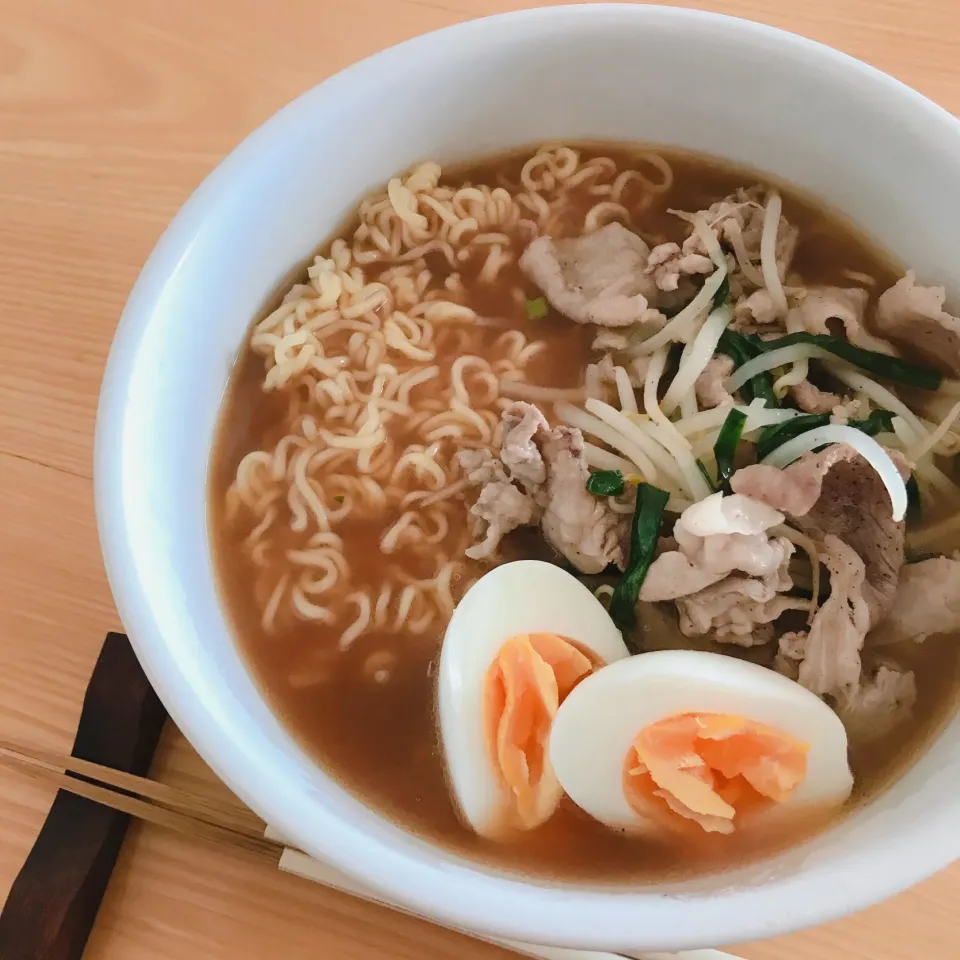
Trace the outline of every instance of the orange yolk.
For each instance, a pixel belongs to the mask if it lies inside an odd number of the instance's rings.
[[[664,719],[641,730],[625,758],[623,788],[629,804],[643,816],[653,815],[676,825],[679,818],[697,823],[706,832],[733,833],[735,816],[785,800],[806,777],[808,745],[775,728],[739,716],[719,714],[681,714]]]
[[[527,829],[537,824],[537,801],[546,766],[547,743],[552,723],[560,704],[579,681],[594,670],[594,663],[572,643],[554,634],[529,634],[510,638],[500,649],[485,678],[485,734],[489,756],[513,800],[512,820],[517,827]]]

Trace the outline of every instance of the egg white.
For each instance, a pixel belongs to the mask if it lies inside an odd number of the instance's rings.
[[[563,789],[580,808],[611,828],[642,833],[664,833],[664,824],[635,812],[624,795],[622,781],[625,758],[637,734],[647,726],[673,715],[698,712],[738,715],[782,731],[809,745],[806,777],[785,801],[770,805],[753,816],[767,823],[778,816],[794,813],[805,804],[824,809],[840,805],[849,797],[853,783],[847,757],[847,734],[839,717],[821,700],[805,688],[772,670],[725,655],[696,651],[659,651],[632,657],[605,668],[582,680],[562,704],[552,726],[549,754],[552,766]]]
[[[438,720],[448,780],[463,817],[478,834],[495,837],[503,828],[503,812],[509,798],[490,759],[484,733],[484,681],[488,670],[504,643],[515,636],[532,633],[552,633],[571,640],[607,664],[628,656],[622,637],[603,606],[581,582],[557,566],[539,561],[519,561],[499,566],[481,578],[464,596],[450,620],[441,650],[437,684]],[[555,782],[542,795],[539,813],[541,822],[551,815],[563,792]]]

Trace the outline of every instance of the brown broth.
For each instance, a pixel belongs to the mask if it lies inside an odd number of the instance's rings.
[[[471,857],[507,868],[559,878],[657,880],[729,865],[794,844],[806,833],[824,826],[822,817],[767,835],[703,836],[682,845],[662,846],[609,831],[565,800],[556,815],[542,827],[512,842],[496,844],[479,838],[461,824],[445,783],[435,723],[433,672],[443,631],[437,628],[418,638],[404,637],[402,654],[387,683],[373,683],[364,668],[370,652],[394,647],[398,639],[386,633],[363,635],[348,651],[337,654],[334,631],[305,622],[288,623],[278,635],[266,636],[259,626],[262,599],[252,587],[251,571],[240,548],[243,533],[231,532],[225,516],[225,495],[243,455],[254,449],[269,449],[283,434],[284,395],[262,393],[263,360],[246,348],[237,364],[223,407],[209,475],[210,538],[223,604],[241,650],[270,703],[308,751],[358,797],[412,831]],[[917,675],[918,703],[914,721],[871,747],[852,745],[851,758],[857,784],[854,802],[865,800],[905,769],[951,713],[960,676],[959,646],[953,636],[895,651]],[[846,270],[874,276],[879,293],[900,275],[892,263],[848,225],[796,191],[784,187],[784,215],[800,228],[801,242],[792,268],[808,283],[847,284]],[[540,295],[513,265],[493,287],[464,274],[469,303],[482,315],[500,318],[550,345],[542,360],[534,359],[529,370],[531,382],[558,387],[580,386],[594,329],[577,326],[551,312],[544,320],[530,321],[510,290],[519,286],[532,298]],[[687,228],[667,209],[700,210],[739,187],[770,179],[699,156],[661,149],[675,171],[674,185],[641,218],[642,233],[650,241],[681,240]],[[446,172],[444,182],[517,184],[528,149]],[[339,531],[349,543],[350,556],[362,559],[365,576],[375,581],[387,561],[378,548],[382,523],[346,520]],[[630,165],[636,148],[606,145],[582,145],[582,157],[611,156],[622,170]],[[543,556],[550,552],[537,537],[519,535],[510,540],[512,556]],[[563,227],[572,232],[596,198],[579,191]],[[318,685],[297,689],[289,681],[306,667],[316,672]],[[428,265],[440,276],[448,268],[441,259]],[[490,329],[490,343],[505,328]]]

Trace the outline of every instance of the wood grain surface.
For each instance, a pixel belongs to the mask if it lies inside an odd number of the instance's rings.
[[[95,532],[91,478],[92,437],[99,381],[114,328],[134,278],[168,220],[217,161],[257,124],[294,96],[360,57],[421,32],[521,5],[511,0],[53,0],[0,0],[0,735],[66,753],[70,748],[86,683],[106,631],[120,627],[103,571]],[[336,958],[344,960],[491,960],[506,953],[270,870],[251,858],[139,825],[130,832],[86,954],[89,960]],[[696,5],[781,25],[847,51],[902,79],[954,112],[960,110],[959,8],[955,0],[802,0],[714,0]],[[748,960],[954,960],[958,955],[960,865],[871,911],[819,929],[739,949]],[[7,771],[0,772],[0,896],[5,896],[53,800],[52,791]],[[154,775],[185,786],[211,783],[213,777],[181,737],[170,734],[162,744]]]

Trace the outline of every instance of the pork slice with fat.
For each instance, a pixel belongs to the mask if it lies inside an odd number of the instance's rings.
[[[618,223],[612,223],[586,236],[560,240],[544,237],[533,240],[520,258],[520,268],[541,290],[555,308],[573,321],[611,327],[630,326],[644,321],[659,322],[663,316],[652,307],[657,294],[656,282],[645,271],[650,250],[643,240]]]

